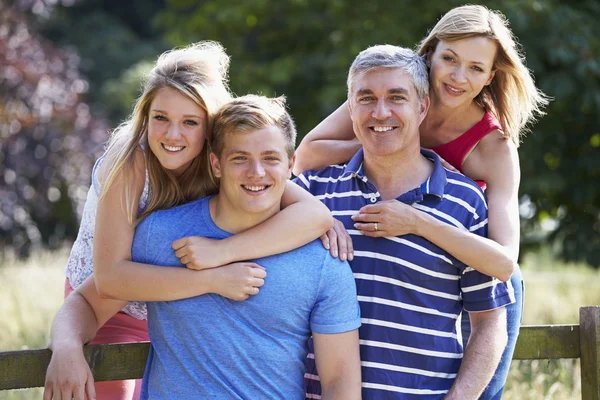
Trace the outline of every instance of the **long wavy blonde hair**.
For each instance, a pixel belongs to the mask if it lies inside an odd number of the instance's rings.
[[[183,48],[167,51],[160,56],[152,70],[147,75],[142,94],[138,99],[129,118],[115,129],[107,146],[105,162],[109,163],[110,169],[102,186],[101,198],[105,195],[118,178],[122,177],[124,184],[122,196],[122,205],[130,223],[135,224],[155,210],[169,208],[215,192],[217,189],[209,175],[208,150],[206,143],[201,152],[181,176],[176,177],[169,171],[163,167],[148,145],[148,125],[150,106],[157,92],[162,88],[169,87],[175,89],[192,100],[207,112],[206,139],[211,139],[214,115],[220,106],[231,99],[228,84],[229,57],[219,43],[208,41],[203,41]],[[141,147],[144,154],[151,192],[149,203],[144,211],[138,216],[138,204],[134,200],[132,182],[136,152]]]
[[[504,15],[480,5],[467,5],[452,9],[443,16],[419,45],[418,51],[419,55],[432,55],[440,40],[451,41],[474,37],[485,37],[497,43],[497,52],[493,67],[496,72],[492,82],[481,91],[474,101],[479,105],[494,114],[503,127],[504,135],[512,140],[518,146],[522,137],[527,131],[528,123],[534,122],[537,117],[544,115],[543,107],[549,103],[549,98],[539,89],[535,85],[533,77],[529,69],[524,65],[524,56],[521,52],[519,47]]]

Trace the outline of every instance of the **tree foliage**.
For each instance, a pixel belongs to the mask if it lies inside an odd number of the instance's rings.
[[[43,242],[52,235],[44,234],[39,222],[48,217],[49,231],[75,218],[66,205],[57,213],[56,204],[78,204],[84,175],[89,174],[89,157],[79,161],[86,146],[95,147],[101,131],[81,96],[90,82],[87,96],[93,115],[108,117],[114,125],[128,113],[139,86],[139,76],[163,49],[209,38],[222,42],[232,57],[231,86],[238,95],[249,92],[286,96],[301,137],[345,100],[347,71],[356,53],[370,45],[388,43],[414,47],[444,12],[465,2],[456,0],[420,2],[412,0],[363,2],[342,0],[249,0],[227,4],[217,1],[162,0],[122,2],[115,0],[79,0],[75,4],[48,12],[41,27],[46,40],[34,34],[35,19],[24,19],[25,13],[2,14],[2,40],[15,47],[26,30],[29,45],[41,50],[23,51],[0,49],[0,65],[10,65],[1,72],[1,145],[0,194],[12,200],[3,203],[0,224],[3,239],[16,244],[28,241],[36,228]],[[586,0],[570,4],[556,0],[491,0],[481,2],[506,14],[526,54],[527,66],[534,71],[537,84],[554,99],[520,148],[522,172],[522,209],[523,245],[550,239],[562,256],[570,260],[583,259],[596,266],[600,265],[600,153],[600,51],[599,2]],[[59,90],[44,91],[45,82],[62,82]],[[61,192],[60,201],[49,202],[50,192],[53,187]],[[28,74],[28,68],[47,66],[45,71]],[[40,144],[46,148],[46,156],[35,158]],[[63,70],[52,69],[54,59],[62,60]],[[15,214],[33,222],[17,224]],[[21,207],[27,212],[14,214],[10,207]],[[61,147],[51,147],[54,138],[60,139]],[[52,172],[34,174],[31,170]],[[39,100],[43,93],[49,100]],[[68,229],[62,235],[73,235]]]

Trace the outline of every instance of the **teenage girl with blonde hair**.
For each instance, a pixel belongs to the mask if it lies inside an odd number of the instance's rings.
[[[430,109],[420,127],[421,145],[433,150],[458,170],[476,181],[485,189],[489,210],[489,240],[447,225],[426,214],[400,202],[391,202],[365,206],[353,218],[362,234],[370,236],[394,236],[411,233],[423,236],[474,269],[512,284],[517,302],[507,307],[509,341],[495,375],[482,398],[497,399],[501,396],[519,330],[523,297],[522,277],[517,264],[520,234],[518,204],[520,172],[517,148],[528,124],[543,114],[542,109],[549,99],[537,88],[505,18],[501,13],[482,6],[470,5],[452,9],[442,17],[420,44],[418,52],[425,57],[430,73]],[[360,147],[353,133],[348,107],[345,103],[309,133],[299,145],[294,173],[347,161]],[[340,253],[352,258],[351,240],[347,232],[335,232]],[[463,314],[463,338],[465,345],[470,332],[467,312]],[[379,230],[374,231],[375,222]]]
[[[115,299],[133,301],[99,329],[92,343],[100,344],[145,341],[149,340],[145,304],[137,301],[155,301],[176,300],[209,293],[216,293],[235,300],[243,300],[258,293],[266,274],[263,268],[253,263],[236,261],[251,259],[288,251],[317,238],[331,227],[332,221],[328,209],[290,181],[287,185],[281,205],[286,209],[261,225],[228,239],[217,241],[195,237],[183,238],[173,243],[175,253],[188,268],[167,268],[131,262],[131,248],[136,224],[153,211],[172,207],[216,192],[216,186],[209,175],[207,138],[211,135],[214,114],[220,106],[231,99],[227,84],[229,58],[220,44],[213,42],[202,42],[169,52],[162,54],[147,77],[143,92],[137,102],[129,119],[118,127],[112,135],[105,153],[96,163],[79,233],[66,267],[65,304],[76,304],[77,315],[60,309],[53,322],[50,345],[53,355],[46,378],[45,399],[93,398],[108,399],[138,399],[141,381],[100,382],[95,385],[82,351],[82,343],[78,342],[69,326],[98,327],[91,305],[109,307]]]

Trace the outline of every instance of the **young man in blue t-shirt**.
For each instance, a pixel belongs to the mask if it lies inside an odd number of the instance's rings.
[[[353,275],[347,263],[333,258],[316,240],[293,251],[253,261],[266,270],[267,276],[254,282],[250,298],[244,301],[236,301],[212,293],[177,301],[148,302],[148,321],[151,346],[143,381],[141,399],[187,399],[304,398],[304,362],[308,352],[307,339],[314,336],[315,360],[319,368],[324,398],[352,399],[360,397],[361,387],[358,330],[361,322]],[[211,145],[210,163],[215,177],[219,180],[219,194],[169,209],[152,213],[137,226],[132,249],[132,261],[178,268],[184,267],[171,247],[172,242],[184,236],[202,236],[214,239],[222,239],[255,226],[279,212],[282,195],[294,161],[295,128],[282,100],[249,95],[239,98],[222,107],[215,118],[214,135]],[[122,308],[123,303],[115,301],[111,307],[95,308],[98,325]],[[69,332],[78,332],[77,327],[71,326]],[[73,325],[85,318],[76,318]]]

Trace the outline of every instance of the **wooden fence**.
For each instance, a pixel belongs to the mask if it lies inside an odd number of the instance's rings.
[[[600,400],[600,306],[580,307],[580,325],[572,325],[522,326],[513,359],[518,360],[576,358],[581,358],[581,383],[583,400]],[[96,381],[142,378],[149,347],[149,343],[134,343],[132,344],[97,345],[85,346],[84,351]],[[51,357],[51,351],[47,349],[0,352],[0,390],[40,387],[44,386],[45,373]]]

